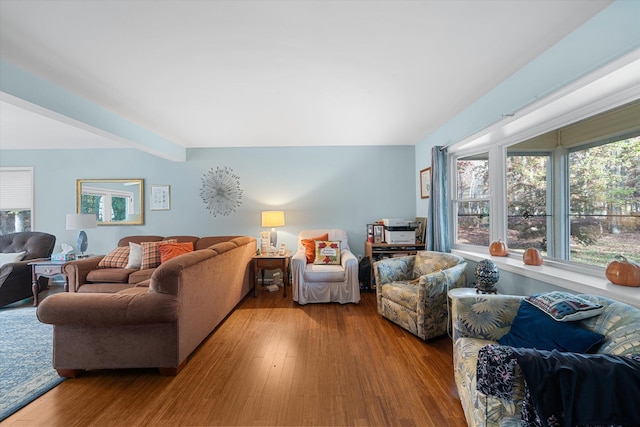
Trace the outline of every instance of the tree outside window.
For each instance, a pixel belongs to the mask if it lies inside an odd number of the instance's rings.
[[[489,163],[487,153],[477,155],[458,159],[456,163],[456,191],[455,208],[457,212],[457,219],[455,239],[456,243],[489,246]]]
[[[510,153],[507,158],[507,174],[506,178],[507,188],[507,242],[509,249],[516,250],[522,252],[527,248],[536,247],[546,256],[548,241],[547,231],[550,218],[547,196],[550,192],[547,179],[549,164],[549,154],[514,154]]]
[[[640,135],[635,137],[586,148],[573,150],[569,153],[570,223],[570,239],[571,261],[604,266],[616,255],[621,254],[634,259],[640,259]]]

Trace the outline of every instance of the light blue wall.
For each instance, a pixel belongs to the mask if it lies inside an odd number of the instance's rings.
[[[65,231],[65,215],[76,211],[76,179],[105,178],[143,178],[145,185],[145,224],[141,226],[102,226],[88,231],[89,253],[105,253],[112,249],[120,238],[131,234],[245,235],[260,236],[260,211],[274,209],[285,210],[286,226],[278,229],[279,241],[294,249],[299,230],[328,227],[341,228],[347,231],[354,254],[364,254],[365,224],[384,217],[415,218],[414,146],[399,146],[381,147],[362,147],[235,148],[187,150],[187,162],[172,162],[132,149],[96,150],[22,150],[0,152],[0,166],[33,166],[35,179],[35,229],[54,233],[58,238],[56,252],[62,242],[75,245],[77,231]],[[233,215],[216,218],[207,211],[200,197],[203,175],[211,168],[229,166],[239,178],[243,192],[241,205]],[[171,186],[171,211],[149,211],[149,193],[151,184],[167,184]]]

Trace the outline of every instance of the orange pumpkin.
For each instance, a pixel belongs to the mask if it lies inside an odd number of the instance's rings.
[[[524,264],[529,265],[539,266],[543,264],[543,259],[540,253],[536,248],[531,247],[526,249],[523,255],[523,260]]]
[[[605,272],[607,279],[612,283],[618,285],[636,287],[640,287],[640,264],[619,254],[608,265]]]
[[[508,252],[506,243],[505,242],[501,240],[496,240],[498,241],[494,241],[490,244],[489,249],[490,255],[494,256],[498,256],[502,257],[507,256]]]

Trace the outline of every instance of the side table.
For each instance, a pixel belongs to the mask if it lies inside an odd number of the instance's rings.
[[[32,268],[32,290],[34,298],[33,306],[37,306],[39,302],[38,293],[39,295],[39,278],[41,277],[52,278],[58,275],[63,275],[65,279],[64,286],[65,292],[68,292],[68,283],[67,278],[63,271],[64,261],[57,261],[45,260],[43,261],[36,261],[28,263]]]
[[[290,264],[290,259],[292,255],[292,250],[287,250],[284,255],[271,254],[257,255],[253,256],[252,261],[253,269],[252,274],[253,272],[254,297],[257,297],[257,274],[259,270],[261,273],[262,284],[264,285],[264,280],[265,270],[281,270],[284,276],[283,293],[283,297],[287,297],[287,287],[289,286]]]

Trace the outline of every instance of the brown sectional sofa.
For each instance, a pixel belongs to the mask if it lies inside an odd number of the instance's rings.
[[[74,292],[54,294],[44,299],[38,307],[37,314],[41,322],[54,325],[53,364],[60,376],[73,377],[85,369],[158,368],[164,375],[176,375],[185,364],[188,357],[250,291],[252,282],[250,278],[250,261],[256,250],[256,239],[251,237],[229,237],[204,249],[202,245],[220,238],[199,238],[196,251],[177,256],[163,263],[153,271],[147,286],[132,286],[113,293],[92,293]]]
[[[64,271],[67,277],[69,292],[93,292],[112,293],[133,287],[151,278],[155,268],[141,270],[137,269],[115,268],[97,268],[104,255],[71,261],[65,264]],[[237,236],[211,236],[207,237],[183,236],[171,236],[138,235],[121,238],[118,243],[118,247],[129,246],[129,243],[156,242],[173,239],[179,242],[192,242],[195,250],[207,248],[218,243],[227,241]]]

